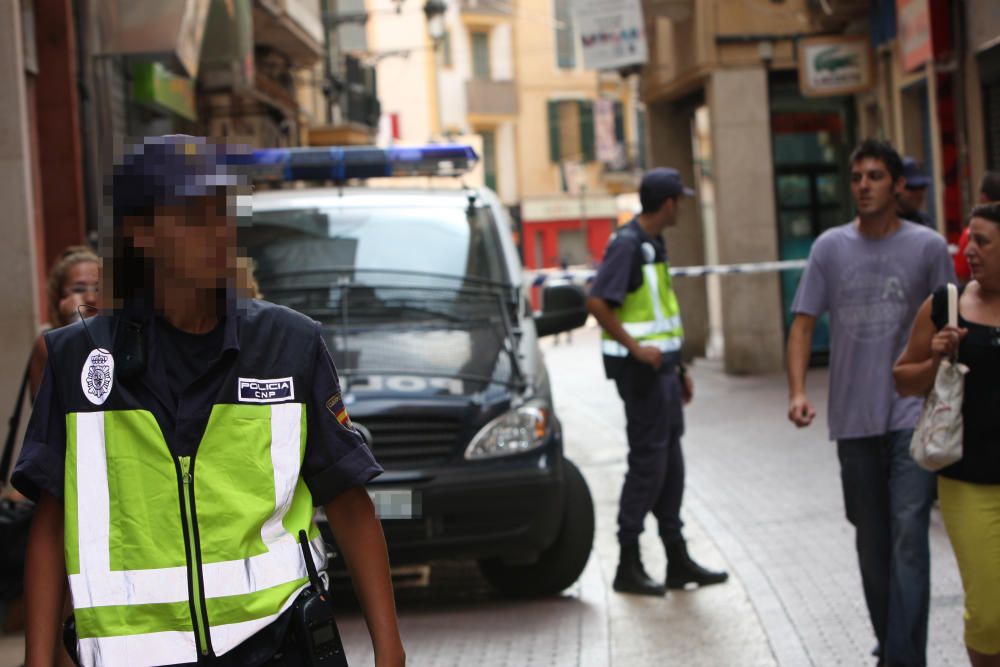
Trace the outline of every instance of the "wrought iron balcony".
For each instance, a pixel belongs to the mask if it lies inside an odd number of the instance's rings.
[[[512,116],[517,114],[518,108],[516,87],[513,81],[501,81],[482,79],[471,79],[466,82],[467,104],[467,113],[479,115]]]
[[[511,16],[513,12],[513,0],[460,0],[460,8],[463,14],[475,14],[501,16]]]

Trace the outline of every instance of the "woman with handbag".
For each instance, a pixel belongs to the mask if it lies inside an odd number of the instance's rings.
[[[1000,417],[1000,247],[1000,203],[975,207],[969,220],[970,240],[966,252],[973,278],[957,299],[957,326],[948,324],[948,290],[940,288],[922,306],[916,317],[907,346],[894,368],[897,391],[902,395],[925,395],[941,386],[940,378],[935,382],[943,363],[956,363],[967,368],[961,414],[946,420],[948,428],[961,428],[961,459],[939,471],[939,494],[942,516],[957,558],[965,593],[965,643],[973,667],[1000,667]]]

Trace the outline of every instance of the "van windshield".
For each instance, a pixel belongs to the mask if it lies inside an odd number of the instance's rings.
[[[512,317],[516,317],[502,248],[489,209],[372,207],[368,208],[323,207],[255,211],[250,224],[239,228],[240,244],[254,261],[260,292],[265,299],[297,310],[322,323],[324,336],[339,371],[358,382],[365,373],[402,373],[506,382],[516,375],[515,362],[504,351]]]
[[[448,277],[470,283],[508,283],[496,227],[491,223],[489,209],[479,208],[468,211],[459,207],[423,208],[386,207],[382,208],[331,207],[261,211],[254,212],[251,226],[241,229],[241,242],[255,262],[257,275],[263,289],[268,282],[286,285],[291,277],[334,273],[355,283],[371,284],[376,275],[386,272],[410,275],[407,285],[435,284],[431,276]]]

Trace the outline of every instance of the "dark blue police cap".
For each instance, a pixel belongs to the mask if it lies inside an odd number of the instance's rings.
[[[903,158],[903,176],[905,180],[905,187],[908,189],[921,189],[929,186],[930,180],[920,167],[917,162],[913,157],[907,156]]]
[[[650,212],[657,210],[666,199],[684,196],[694,196],[695,192],[684,184],[678,171],[668,167],[660,167],[648,171],[643,177],[640,184],[639,195],[643,211]]]
[[[112,180],[112,203],[116,216],[147,213],[155,206],[177,204],[188,198],[212,195],[223,189],[240,184],[243,180],[232,171],[226,146],[208,142],[205,138],[186,135],[166,135],[146,138],[141,142],[128,146],[119,162],[115,165]]]

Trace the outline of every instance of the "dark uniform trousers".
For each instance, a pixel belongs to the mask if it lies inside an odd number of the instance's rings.
[[[660,536],[667,543],[682,539],[680,512],[684,486],[685,473],[681,442],[684,429],[682,385],[675,366],[656,372],[652,367],[628,358],[615,379],[618,392],[624,402],[629,446],[628,466],[620,499],[618,539],[623,544],[637,540],[642,531],[646,514],[652,512],[658,521]]]

